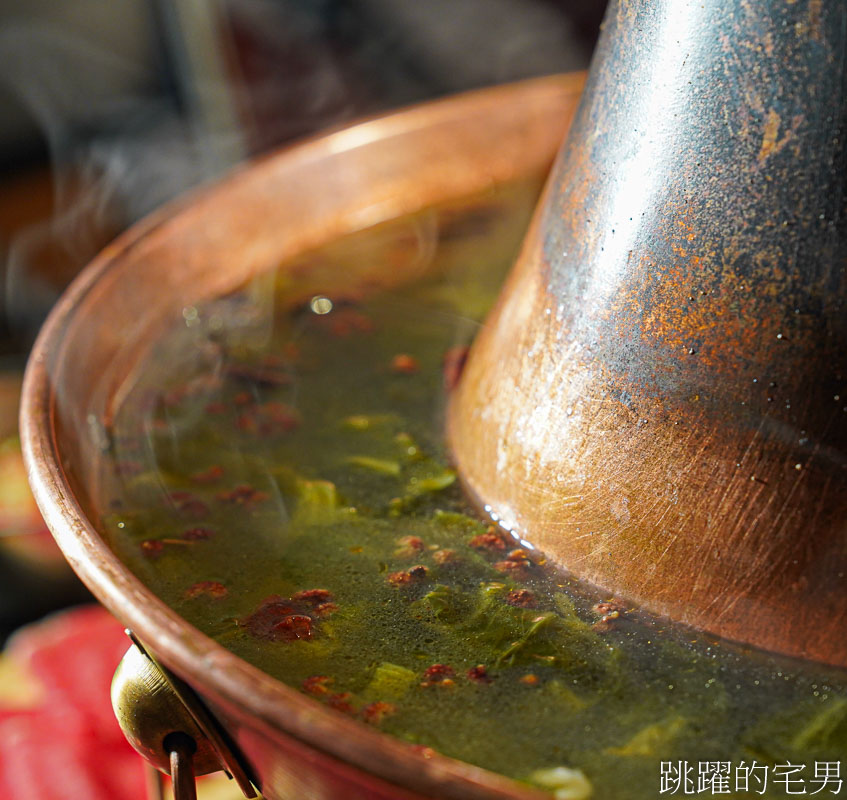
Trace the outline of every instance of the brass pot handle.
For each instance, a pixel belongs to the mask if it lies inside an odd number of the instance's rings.
[[[190,687],[157,661],[131,632],[127,632],[133,642],[117,668],[112,683],[112,705],[121,728],[130,743],[149,765],[148,794],[152,800],[161,800],[163,794],[160,773],[171,774],[175,800],[196,800],[195,776],[223,770],[235,780],[246,798],[256,797],[246,766],[236,754],[221,726]]]

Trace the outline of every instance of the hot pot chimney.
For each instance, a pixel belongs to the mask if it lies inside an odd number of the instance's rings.
[[[581,106],[518,264],[470,358],[450,412],[450,439],[465,484],[500,524],[542,549],[572,573],[658,613],[755,646],[847,667],[847,335],[845,257],[845,68],[847,3],[816,0],[712,0],[619,0],[610,7]]]

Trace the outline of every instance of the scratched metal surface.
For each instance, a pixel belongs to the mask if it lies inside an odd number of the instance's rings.
[[[847,45],[847,3],[815,0],[751,3],[741,0],[651,2],[621,0],[610,7],[583,101],[555,171],[544,210],[489,325],[472,353],[451,417],[451,441],[466,484],[485,506],[575,574],[663,614],[728,637],[785,653],[847,666],[847,530],[847,355],[844,188],[845,154],[844,56]]]

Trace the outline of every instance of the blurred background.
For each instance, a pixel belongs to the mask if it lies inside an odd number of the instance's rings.
[[[18,383],[28,350],[48,309],[77,272],[123,228],[192,186],[212,180],[245,159],[344,121],[447,94],[538,75],[586,68],[598,32],[606,0],[122,0],[118,3],[101,0],[0,0],[0,339],[0,642],[19,624],[86,596],[62,565],[28,495],[16,438]]]

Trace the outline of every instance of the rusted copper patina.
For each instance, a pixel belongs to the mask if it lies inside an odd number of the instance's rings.
[[[610,7],[583,101],[555,171],[547,200],[495,313],[471,353],[450,417],[452,444],[466,485],[504,525],[535,543],[573,573],[663,614],[739,641],[847,667],[847,337],[845,257],[845,2],[789,2],[621,0]]]

